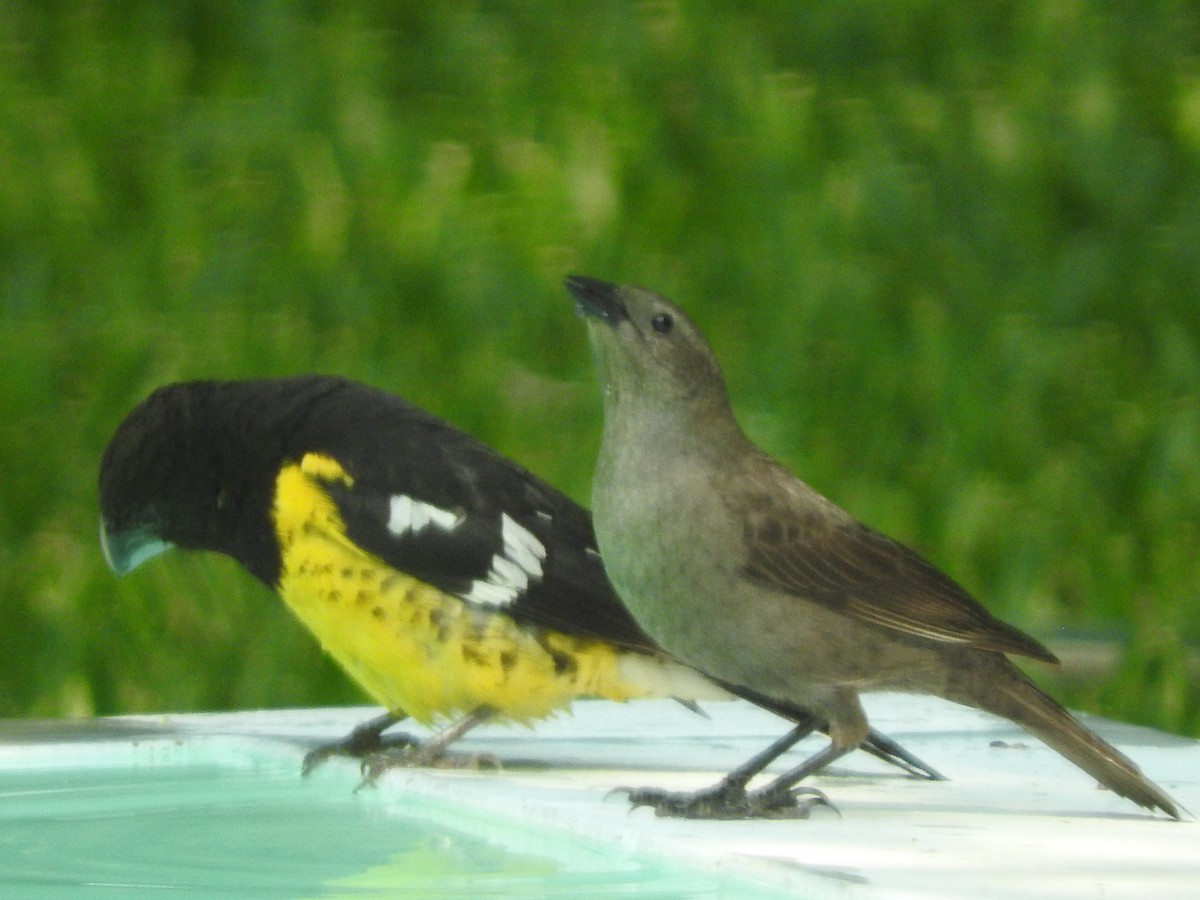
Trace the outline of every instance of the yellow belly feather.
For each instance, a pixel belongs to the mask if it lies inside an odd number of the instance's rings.
[[[378,703],[425,723],[458,716],[486,705],[503,718],[527,723],[567,706],[576,697],[593,696],[616,700],[665,695],[651,671],[661,665],[622,667],[622,654],[609,644],[538,629],[522,629],[506,616],[472,606],[393,569],[348,541],[337,508],[316,479],[337,480],[349,486],[353,480],[331,457],[310,453],[298,464],[287,465],[278,476],[274,514],[282,548],[281,597],[323,646]]]

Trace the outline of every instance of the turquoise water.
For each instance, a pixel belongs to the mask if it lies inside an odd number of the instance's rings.
[[[386,803],[373,791],[353,792],[343,770],[302,780],[294,756],[233,750],[219,743],[208,746],[155,740],[82,745],[3,747],[0,751],[0,897],[76,897],[83,893],[111,896],[340,898],[345,897],[766,897],[754,888],[703,872],[690,871],[610,847],[497,822],[489,824],[474,816],[458,829],[452,808],[416,796],[399,811],[394,792]]]

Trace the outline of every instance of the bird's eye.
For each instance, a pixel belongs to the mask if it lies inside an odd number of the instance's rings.
[[[650,324],[655,331],[661,334],[666,334],[672,330],[674,322],[673,317],[668,313],[659,313],[651,319]]]

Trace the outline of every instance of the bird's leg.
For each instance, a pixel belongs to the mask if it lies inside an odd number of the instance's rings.
[[[302,776],[306,776],[332,756],[348,756],[361,759],[389,748],[411,746],[419,742],[408,734],[399,734],[383,738],[383,732],[406,717],[402,711],[388,711],[357,726],[342,739],[321,745],[305,755],[302,764]]]
[[[411,740],[392,748],[385,748],[364,758],[362,763],[363,781],[359,787],[371,785],[386,771],[393,768],[447,767],[452,768],[479,768],[486,765],[497,769],[501,767],[498,759],[491,754],[449,754],[448,747],[475,727],[491,718],[496,711],[486,706],[480,706],[424,741]]]
[[[454,722],[423,742],[411,746],[406,754],[413,759],[412,766],[432,766],[443,765],[447,755],[447,748],[475,727],[490,719],[495,713],[490,707],[482,706]],[[495,768],[499,768],[499,762],[489,755],[471,754],[469,763],[470,767],[477,767],[481,759],[486,758]]]
[[[802,791],[792,789],[794,782],[786,790],[773,792],[768,788],[750,795],[746,789],[748,782],[772,762],[812,732],[817,724],[815,719],[796,726],[789,732],[733,771],[715,786],[695,792],[671,792],[656,788],[618,789],[626,793],[633,807],[649,806],[660,816],[702,819],[735,819],[761,817],[776,818],[802,818],[807,816],[811,806],[816,803],[831,805],[822,793],[814,789]],[[798,799],[798,793],[813,793],[812,798],[801,803]]]
[[[812,804],[819,803],[837,810],[822,792],[814,788],[796,787],[799,783],[855,749],[855,745],[843,746],[832,742],[823,749],[790,771],[778,777],[767,786],[747,796],[747,804],[752,808],[768,811],[764,815],[771,818],[770,810],[787,808],[802,805],[804,818]],[[809,795],[803,802],[798,799],[800,794]]]
[[[845,687],[834,687],[826,692],[823,705],[829,716],[828,723],[829,745],[763,788],[747,796],[746,804],[757,816],[776,817],[776,810],[798,809],[800,818],[806,816],[813,805],[819,803],[836,808],[820,790],[807,787],[797,787],[804,779],[822,770],[833,762],[862,745],[870,733],[870,728],[858,694],[855,690]],[[804,800],[800,800],[801,795],[807,795]]]

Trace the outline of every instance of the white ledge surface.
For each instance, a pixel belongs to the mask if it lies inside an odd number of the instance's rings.
[[[743,702],[706,704],[707,720],[672,702],[578,702],[573,713],[542,723],[536,728],[481,726],[457,747],[500,759],[502,770],[389,770],[367,801],[399,813],[429,802],[452,824],[501,833],[508,827],[552,833],[761,887],[764,892],[809,897],[1173,897],[1200,896],[1200,825],[1151,814],[1104,789],[1035,739],[1001,720],[941,701],[911,696],[874,695],[864,699],[872,724],[950,778],[942,783],[907,777],[860,752],[849,756],[810,783],[828,793],[841,814],[818,808],[808,820],[703,822],[656,819],[649,810],[630,811],[615,787],[650,785],[689,790],[707,785],[787,730],[784,722]],[[379,710],[365,708],[121,717],[92,723],[0,721],[0,772],[47,767],[80,742],[126,743],[132,753],[162,753],[161,746],[226,746],[233,755],[249,746],[294,760],[296,772],[306,749],[344,734]],[[1091,718],[1088,724],[1119,747],[1185,808],[1200,811],[1200,742]],[[358,783],[357,763],[334,758],[319,775],[349,793]],[[812,737],[771,770],[779,771],[822,746],[823,737]]]

